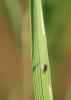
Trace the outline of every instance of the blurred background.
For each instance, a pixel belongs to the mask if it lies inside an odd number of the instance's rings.
[[[71,100],[71,1],[69,0],[42,0],[43,4],[43,12],[45,25],[47,40],[48,51],[50,64],[51,69],[52,83],[53,88],[54,100]]]
[[[22,17],[20,17],[22,20],[21,24],[22,24],[22,41],[22,46],[24,51],[24,55],[22,52],[22,56],[23,64],[20,58],[18,49],[18,45],[14,39],[11,36],[16,33],[15,32],[14,28],[11,28],[9,20],[9,16],[6,11],[6,9],[2,1],[3,0],[0,0],[0,99],[3,100],[23,100],[21,99],[28,100],[34,100],[33,83],[32,76],[32,72],[30,56],[29,37],[30,26],[29,25],[29,15],[28,0],[15,0],[15,1],[20,9],[21,7],[22,13]],[[54,100],[71,100],[71,1],[69,0],[42,0],[43,13],[44,19],[45,29],[46,31],[47,43],[49,58],[51,71],[53,92]],[[19,12],[17,9],[18,14],[19,16]]]
[[[0,0],[0,100],[33,100],[34,96],[33,88],[32,71],[30,55],[29,38],[29,15],[28,4],[27,0]],[[22,54],[20,57],[20,53],[19,48],[20,50],[22,46],[22,51],[21,49]],[[24,57],[23,54],[23,48],[25,48],[24,51]],[[17,20],[19,24],[14,24],[17,23]],[[20,29],[19,27],[21,27],[21,31]],[[19,35],[20,37],[20,38],[18,37]],[[11,14],[10,12],[11,10]],[[12,15],[12,19],[11,17]],[[16,29],[17,27],[17,31]]]

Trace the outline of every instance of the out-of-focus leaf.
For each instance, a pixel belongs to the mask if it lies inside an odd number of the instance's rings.
[[[4,9],[5,15],[7,19],[9,24],[9,28],[14,31],[10,32],[13,33],[11,35],[12,39],[16,42],[16,46],[17,45],[20,52],[21,54],[22,47],[21,49],[22,42],[21,38],[22,40],[21,35],[22,37],[21,33],[22,35],[22,23],[23,25],[22,20],[22,15],[23,17],[22,9],[18,1],[14,0],[2,0],[2,4]]]
[[[52,55],[54,54],[55,56],[55,52],[59,53],[58,49],[61,38],[63,33],[66,21],[69,14],[71,10],[71,1],[69,0],[49,0],[51,1],[47,0],[42,0],[43,2],[43,10],[44,16],[45,26],[47,38],[48,44],[49,53]]]

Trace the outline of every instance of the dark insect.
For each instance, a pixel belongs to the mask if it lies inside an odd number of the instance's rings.
[[[41,70],[42,72],[46,72],[47,70],[48,65],[44,64],[41,65]]]

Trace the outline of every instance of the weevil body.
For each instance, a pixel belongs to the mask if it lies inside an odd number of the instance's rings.
[[[49,65],[45,64],[42,64],[41,66],[41,70],[42,72],[46,72],[47,70],[47,66]]]

